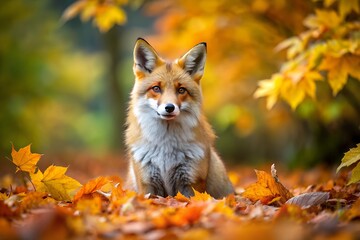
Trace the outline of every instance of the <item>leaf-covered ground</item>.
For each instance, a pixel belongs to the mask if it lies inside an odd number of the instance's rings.
[[[337,174],[319,168],[308,172],[296,172],[289,174],[276,171],[275,166],[253,172],[249,175],[248,169],[230,170],[229,175],[237,193],[220,200],[214,199],[206,193],[195,192],[195,196],[187,198],[179,193],[173,197],[162,197],[150,195],[141,195],[123,188],[122,179],[117,176],[109,177],[101,176],[91,180],[82,185],[72,177],[66,175],[66,167],[50,166],[43,173],[33,159],[41,156],[32,154],[28,146],[17,151],[13,149],[12,162],[17,166],[13,169],[18,173],[13,177],[5,176],[0,179],[1,188],[0,199],[0,239],[81,239],[85,238],[124,239],[292,239],[360,239],[360,183],[347,185],[350,176],[345,170]]]

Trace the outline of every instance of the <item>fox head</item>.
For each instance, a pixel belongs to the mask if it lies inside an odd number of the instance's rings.
[[[134,52],[134,64],[133,69],[135,77],[135,83],[132,94],[135,115],[140,118],[145,116],[158,119],[162,121],[181,121],[184,119],[193,122],[197,122],[200,116],[202,97],[200,85],[200,80],[203,76],[206,57],[206,43],[200,43],[196,45],[181,57],[172,62],[166,61],[160,57],[152,46],[148,42],[141,38],[136,41]]]

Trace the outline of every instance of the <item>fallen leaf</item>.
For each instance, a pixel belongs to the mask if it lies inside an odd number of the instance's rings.
[[[10,207],[6,204],[5,205],[4,201],[0,200],[0,219],[3,218],[11,218],[14,214]]]
[[[286,220],[286,221],[290,220],[294,222],[303,223],[308,222],[306,221],[310,218],[309,217],[307,213],[306,210],[304,210],[300,207],[296,205],[283,205],[276,214],[275,219],[280,220]]]
[[[52,165],[46,169],[44,173],[39,170],[35,173],[30,175],[32,181],[36,188],[36,191],[45,192],[50,194],[52,198],[62,201],[70,201],[73,197],[75,195],[75,191],[79,189],[82,185],[74,179],[65,175],[66,171],[67,171],[67,167],[61,167]]]
[[[345,220],[350,221],[355,219],[359,219],[360,217],[360,199],[357,199],[350,209],[346,210],[343,216],[342,216]]]
[[[293,197],[288,200],[287,200],[285,204],[293,204],[299,206],[303,209],[305,209],[314,206],[319,205],[325,202],[329,199],[330,194],[327,192],[312,192],[310,193],[305,193],[298,196]]]
[[[105,177],[100,176],[99,178],[93,179],[89,181],[81,187],[81,188],[76,194],[73,199],[73,202],[75,202],[82,198],[83,197],[95,192],[98,190],[100,190],[103,186],[109,182],[109,180]]]
[[[102,201],[101,197],[97,196],[94,196],[96,197],[90,199],[84,198],[81,199],[76,202],[76,209],[85,214],[98,214],[101,212],[102,208]]]
[[[260,200],[264,204],[268,204],[272,203],[275,198],[280,198],[277,200],[281,203],[284,203],[293,196],[281,183],[278,179],[276,175],[276,170],[273,166],[271,170],[274,177],[265,172],[261,171],[255,170],[257,177],[257,182],[252,184],[246,188],[242,195],[244,197],[248,198],[254,202]]]
[[[178,192],[176,196],[173,198],[181,202],[190,202],[190,199],[185,196],[180,192]]]
[[[206,201],[210,199],[213,199],[209,194],[205,192],[203,193],[201,193],[197,191],[193,188],[194,194],[195,195],[190,198],[190,201]]]
[[[188,207],[178,209],[178,211],[172,217],[171,215],[170,221],[173,226],[185,226],[189,224],[193,224],[199,220],[206,206],[207,205],[201,204],[191,204],[187,206]]]
[[[30,192],[25,195],[25,197],[21,200],[20,205],[20,211],[23,212],[28,211],[32,209],[51,204],[55,204],[55,200],[47,197],[48,195],[47,193],[41,192]]]
[[[20,148],[17,152],[14,148],[14,146],[12,143],[12,150],[11,154],[12,158],[12,162],[17,166],[17,168],[16,172],[20,170],[21,171],[32,173],[35,171],[37,162],[39,161],[42,155],[42,154],[33,153],[32,154],[30,149],[31,145],[31,144],[23,148]]]

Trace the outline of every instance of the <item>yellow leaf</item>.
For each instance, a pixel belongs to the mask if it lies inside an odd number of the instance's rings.
[[[34,174],[30,174],[31,179],[36,188],[37,191],[41,191],[49,193],[51,197],[57,200],[64,201],[70,201],[75,194],[75,192],[81,185],[79,182],[72,178],[65,175],[67,168],[65,167],[54,166],[52,165],[46,169],[43,175],[40,170]]]
[[[328,81],[333,91],[334,96],[342,89],[347,82],[348,76],[349,74],[354,77],[360,79],[360,57],[347,53],[337,57],[331,56],[326,56],[322,62],[320,66],[320,70],[328,70]]]
[[[125,11],[120,8],[116,6],[110,5],[106,5],[98,7],[95,18],[94,17],[94,22],[98,27],[101,32],[105,32],[109,30],[114,24],[124,24],[126,21],[126,16]]]
[[[339,3],[339,12],[341,17],[343,18],[347,15],[353,10],[358,13],[359,13],[360,8],[359,7],[359,1],[357,0],[340,0]]]
[[[284,99],[289,103],[293,110],[304,100],[305,96],[305,91],[299,87],[299,84],[295,84],[291,81],[284,81],[281,94]]]
[[[76,204],[76,209],[84,213],[91,214],[98,214],[101,212],[102,208],[102,201],[101,197],[97,196],[96,196],[93,198],[88,199],[84,198],[80,199]]]
[[[322,10],[318,9],[316,11],[317,22],[320,24],[330,28],[333,28],[338,27],[342,20],[340,16],[339,17],[335,11],[326,10]]]
[[[4,201],[10,197],[5,193],[1,193],[0,191],[0,201]]]
[[[333,4],[336,0],[324,0],[324,4],[327,8],[328,7]]]
[[[30,144],[24,148],[20,148],[17,152],[12,144],[12,152],[11,154],[13,163],[17,166],[17,168],[16,172],[20,170],[21,171],[32,173],[35,171],[37,162],[39,161],[42,155],[43,154],[31,153],[30,146],[32,145]]]
[[[356,147],[352,148],[347,152],[345,153],[343,159],[342,157],[341,163],[337,169],[336,171],[339,172],[340,169],[344,167],[348,167],[357,162],[360,162],[360,142]]]
[[[90,18],[95,17],[97,8],[98,8],[97,3],[94,1],[87,1],[87,3],[84,7],[81,13],[80,17],[82,21],[88,21]]]
[[[312,98],[313,99],[315,99],[316,89],[315,81],[322,80],[323,80],[323,76],[318,72],[314,71],[312,71],[305,73],[304,79],[300,82],[300,86],[305,90],[306,94]]]
[[[360,80],[360,56],[352,55],[348,56],[347,57],[347,69],[349,74],[353,77],[359,80]]]
[[[348,75],[345,68],[340,65],[336,68],[330,69],[328,73],[328,81],[333,92],[333,95],[336,96],[337,94],[344,86],[346,84]]]
[[[282,74],[273,74],[271,78],[272,79],[268,79],[260,81],[258,85],[258,89],[255,91],[254,96],[256,98],[263,97],[267,97],[267,109],[271,109],[277,101],[280,95],[281,88],[284,81],[284,78]]]

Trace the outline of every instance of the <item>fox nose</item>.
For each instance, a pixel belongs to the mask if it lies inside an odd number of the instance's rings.
[[[167,113],[172,113],[174,111],[175,107],[173,104],[169,103],[167,105],[166,103],[165,110]]]

